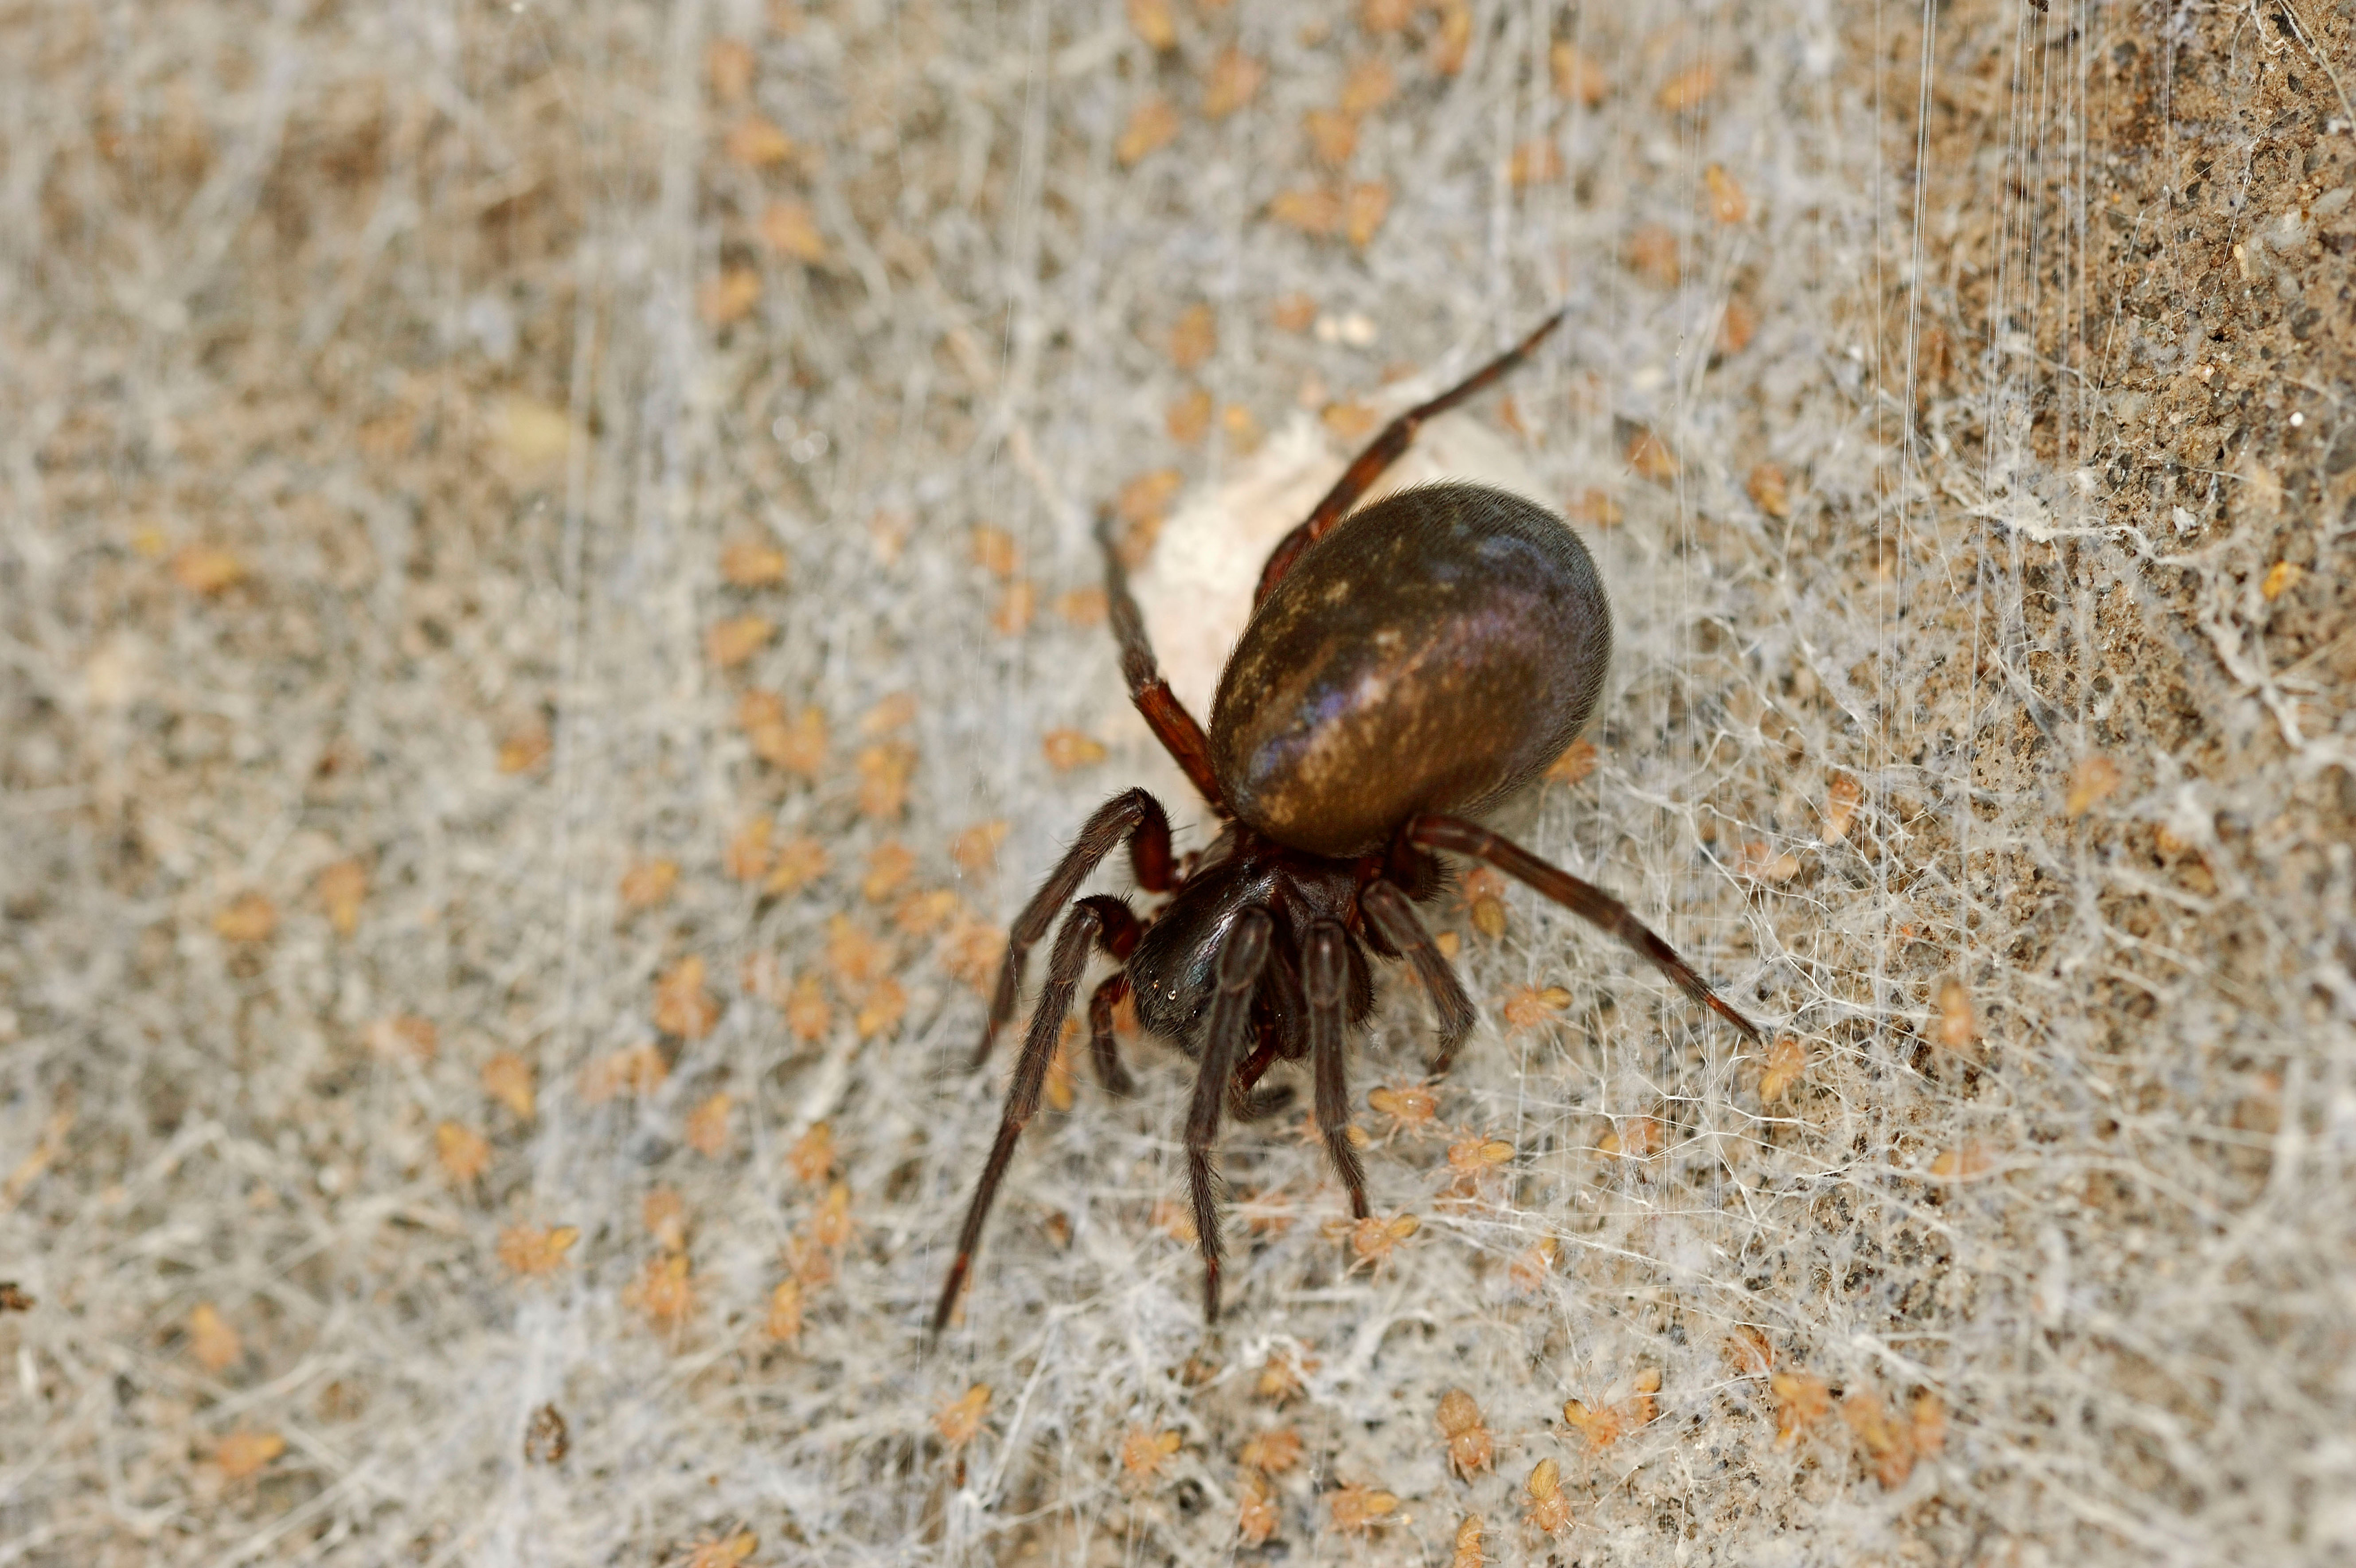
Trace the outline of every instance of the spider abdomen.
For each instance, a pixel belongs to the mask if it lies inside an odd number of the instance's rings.
[[[1378,851],[1403,822],[1420,812],[1478,813],[1528,785],[1576,737],[1600,698],[1611,649],[1609,605],[1590,557],[1569,527],[1537,504],[1487,486],[1450,483],[1404,491],[1360,512],[1305,553],[1255,613],[1221,674],[1209,731],[1210,757],[1228,805],[1240,822],[1288,848],[1343,858]]]

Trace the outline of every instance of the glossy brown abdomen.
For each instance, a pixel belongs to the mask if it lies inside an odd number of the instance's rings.
[[[1374,852],[1416,812],[1478,813],[1531,783],[1578,735],[1600,697],[1611,648],[1609,605],[1589,554],[1566,524],[1535,503],[1486,486],[1449,483],[1401,492],[1354,516],[1305,554],[1255,613],[1226,665],[1214,702],[1209,736],[1212,760],[1228,804],[1242,823],[1292,848],[1337,857]]]

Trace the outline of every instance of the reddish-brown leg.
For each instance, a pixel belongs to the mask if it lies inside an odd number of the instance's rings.
[[[1248,1032],[1251,997],[1269,955],[1272,922],[1266,911],[1248,907],[1237,916],[1216,958],[1216,992],[1211,1008],[1185,1133],[1192,1203],[1205,1268],[1205,1322],[1215,1322],[1219,1302],[1222,1251],[1211,1161],[1228,1083]]]
[[[1413,965],[1437,1013],[1440,1038],[1437,1053],[1427,1065],[1431,1075],[1444,1074],[1476,1020],[1478,1011],[1417,914],[1406,894],[1389,881],[1377,879],[1360,891],[1359,906],[1384,939]]]
[[[1182,768],[1197,791],[1215,810],[1226,810],[1208,753],[1207,739],[1200,724],[1182,704],[1161,674],[1138,607],[1129,587],[1125,569],[1110,534],[1109,516],[1099,514],[1095,532],[1105,557],[1106,586],[1110,623],[1119,647],[1122,669],[1132,700],[1154,734]]]
[[[1351,464],[1305,520],[1279,542],[1264,566],[1253,601],[1257,607],[1283,578],[1298,557],[1340,522],[1376,479],[1394,462],[1408,449],[1421,424],[1473,397],[1515,368],[1564,317],[1558,310],[1518,344],[1446,392],[1398,416]]]
[[[1091,995],[1088,1008],[1091,1053],[1098,1080],[1108,1093],[1124,1097],[1134,1093],[1134,1084],[1120,1061],[1115,1038],[1114,1011],[1130,988],[1125,974],[1114,974],[1100,984]]]
[[[1347,934],[1340,923],[1321,919],[1311,925],[1303,949],[1303,978],[1315,1091],[1315,1118],[1328,1155],[1349,1194],[1354,1219],[1368,1217],[1363,1164],[1349,1138],[1350,1120],[1344,1049],[1347,1026]]]
[[[1030,1025],[1007,1096],[998,1135],[969,1207],[959,1236],[958,1250],[934,1315],[931,1330],[937,1337],[948,1320],[967,1278],[986,1218],[1024,1125],[1037,1113],[1045,1075],[1060,1039],[1062,1023],[1071,1008],[1092,944],[1103,927],[1098,914],[1088,901],[1076,905],[1064,925],[1051,956],[1048,980]]]
[[[1427,815],[1410,820],[1402,837],[1414,846],[1483,859],[1619,939],[1652,962],[1694,1000],[1719,1015],[1754,1042],[1764,1041],[1760,1029],[1724,1001],[1669,944],[1637,920],[1619,899],[1555,867],[1493,831],[1461,818]]]
[[[1131,789],[1098,809],[1024,909],[1012,929],[984,1031],[971,1061],[977,1067],[988,1057],[999,1029],[1011,1019],[1018,1003],[1023,967],[1030,947],[1044,936],[1055,917],[1112,848],[1125,837],[1129,840],[1133,871],[1141,888],[1152,892],[1169,891],[1175,884],[1167,816],[1158,801],[1142,789]]]

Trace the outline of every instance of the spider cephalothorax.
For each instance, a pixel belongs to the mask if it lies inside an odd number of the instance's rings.
[[[1213,844],[1183,871],[1173,857],[1167,814],[1144,790],[1128,790],[1098,810],[1014,924],[976,1062],[1016,1008],[1026,955],[1068,905],[991,1152],[933,1321],[937,1333],[952,1312],[1020,1130],[1036,1113],[1049,1064],[1092,951],[1120,964],[1088,1000],[1092,1060],[1108,1089],[1129,1087],[1113,1042],[1114,1010],[1128,995],[1145,1030],[1174,1042],[1198,1062],[1185,1133],[1194,1222],[1205,1265],[1205,1317],[1216,1318],[1222,1253],[1210,1159],[1223,1114],[1250,1121],[1273,1106],[1258,1083],[1277,1061],[1310,1061],[1317,1125],[1358,1219],[1366,1217],[1363,1168],[1350,1142],[1345,1044],[1373,1009],[1371,958],[1403,959],[1414,967],[1439,1016],[1440,1043],[1429,1071],[1445,1072],[1475,1019],[1472,1004],[1415,912],[1446,880],[1438,851],[1483,859],[1629,943],[1698,1001],[1757,1040],[1760,1032],[1618,901],[1468,819],[1529,785],[1575,738],[1598,702],[1610,652],[1609,607],[1588,552],[1558,517],[1528,500],[1473,485],[1437,485],[1402,492],[1352,516],[1350,508],[1424,422],[1510,371],[1560,319],[1558,315],[1463,383],[1395,420],[1269,558],[1248,624],[1222,674],[1207,735],[1162,679],[1118,555],[1106,542],[1108,599],[1132,700],[1225,825]],[[1075,897],[1099,862],[1125,840],[1140,889],[1170,900],[1145,918],[1117,896]]]

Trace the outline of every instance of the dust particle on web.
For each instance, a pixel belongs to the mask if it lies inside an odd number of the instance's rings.
[[[854,768],[858,775],[857,800],[861,814],[873,821],[896,820],[905,811],[910,784],[918,756],[914,748],[904,742],[894,741],[864,748],[854,757]]]
[[[1172,363],[1181,371],[1192,371],[1206,362],[1216,351],[1218,336],[1215,316],[1210,305],[1198,302],[1182,313],[1170,331],[1167,342],[1167,351]]]
[[[1757,310],[1747,299],[1738,294],[1729,298],[1722,313],[1716,341],[1716,351],[1721,357],[1740,355],[1755,337],[1760,323]]]
[[[1655,101],[1660,108],[1671,113],[1691,113],[1704,107],[1715,93],[1719,84],[1720,73],[1714,63],[1705,61],[1692,65],[1672,75],[1660,89]]]
[[[1640,225],[1631,236],[1626,253],[1626,263],[1631,271],[1660,289],[1675,289],[1683,274],[1679,241],[1675,232],[1658,222]]]
[[[1008,584],[991,616],[991,624],[1001,635],[1012,636],[1020,635],[1029,628],[1036,612],[1037,595],[1036,585],[1026,580],[1018,580]]]
[[[734,880],[753,881],[760,880],[769,870],[772,856],[771,839],[774,832],[774,821],[766,816],[760,816],[743,824],[732,837],[723,851],[722,861],[723,873]]]
[[[813,1185],[825,1179],[833,1170],[835,1163],[835,1138],[830,1123],[821,1120],[812,1125],[788,1150],[786,1161],[787,1168],[801,1182]]]
[[[1519,189],[1558,182],[1565,176],[1566,167],[1558,146],[1550,136],[1527,140],[1515,148],[1508,160],[1508,181],[1513,189]]]
[[[1570,499],[1566,506],[1567,515],[1574,521],[1605,528],[1618,526],[1623,519],[1622,508],[1609,493],[1600,488],[1589,488]]]
[[[698,314],[706,325],[715,328],[729,325],[747,316],[760,298],[764,288],[760,273],[749,268],[729,268],[706,282],[697,292]]]
[[[762,1330],[773,1341],[791,1347],[798,1346],[804,1325],[804,1307],[802,1288],[798,1280],[788,1278],[780,1281],[773,1287],[767,1302]]]
[[[1939,1017],[1938,1041],[1948,1050],[1961,1053],[1969,1051],[1978,1035],[1978,1024],[1968,989],[1959,978],[1950,976],[1942,979],[1937,990],[1936,1002]]]
[[[1269,320],[1279,330],[1296,335],[1308,331],[1318,315],[1318,307],[1313,297],[1306,293],[1293,293],[1280,297],[1270,307]]]
[[[1768,462],[1757,464],[1751,470],[1746,482],[1746,493],[1763,514],[1779,519],[1791,516],[1791,507],[1788,477],[1780,464]]]
[[[1599,761],[1599,752],[1591,741],[1580,740],[1573,742],[1547,769],[1544,776],[1546,783],[1574,785],[1583,781],[1594,772]]]
[[[741,103],[748,95],[755,69],[756,59],[751,46],[739,39],[719,37],[707,45],[705,56],[706,73],[714,98],[723,104]]]
[[[860,885],[861,895],[870,903],[883,903],[905,885],[916,868],[916,858],[913,850],[899,841],[887,839],[871,848],[867,868]]]
[[[1103,743],[1079,731],[1064,728],[1049,731],[1042,738],[1042,752],[1052,768],[1060,773],[1097,764],[1105,760],[1108,752]]]
[[[1185,445],[1196,444],[1206,435],[1212,420],[1214,409],[1213,398],[1206,389],[1197,386],[1191,389],[1170,405],[1165,413],[1165,431],[1173,441]]]
[[[363,1042],[377,1055],[391,1060],[410,1059],[431,1063],[438,1056],[439,1029],[432,1020],[412,1014],[397,1014],[371,1021],[363,1031]]]
[[[1331,235],[1342,226],[1344,214],[1343,198],[1338,192],[1316,187],[1302,187],[1280,191],[1271,198],[1267,211],[1273,221],[1309,236],[1321,238]]]
[[[190,544],[176,554],[170,566],[171,576],[182,588],[204,597],[217,597],[244,579],[247,571],[238,556],[223,548]]]
[[[1665,440],[1649,428],[1638,427],[1630,438],[1624,453],[1630,467],[1641,477],[1658,483],[1665,483],[1674,479],[1679,472],[1679,460]]]
[[[1352,185],[1346,193],[1342,225],[1345,237],[1354,247],[1363,250],[1370,243],[1384,223],[1391,205],[1392,194],[1388,185],[1379,182],[1359,182]]]
[[[705,1539],[695,1543],[690,1552],[683,1568],[740,1568],[758,1547],[757,1536],[750,1531],[740,1531],[734,1533]]]
[[[528,1463],[549,1466],[560,1463],[570,1450],[569,1427],[555,1403],[544,1403],[535,1411],[527,1428],[524,1440],[524,1456]]]

